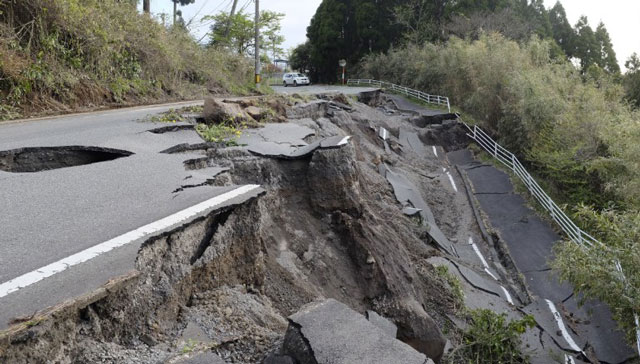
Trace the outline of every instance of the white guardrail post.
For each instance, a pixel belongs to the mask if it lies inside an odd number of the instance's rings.
[[[526,186],[529,191],[548,212],[552,218],[569,238],[581,247],[597,245],[601,248],[606,248],[601,242],[579,228],[555,203],[551,198],[537,183],[521,164],[515,155],[501,146],[475,124],[472,129],[456,114],[459,122],[463,124],[469,131],[467,135],[485,150],[499,161],[509,167],[520,179]],[[385,87],[431,104],[443,105],[446,103],[447,109],[451,112],[449,98],[444,96],[432,95],[405,87],[382,81],[372,80],[366,80],[368,84],[376,84],[381,88]],[[636,349],[640,354],[640,318],[634,311],[634,318],[636,330]],[[615,261],[616,268],[620,273],[625,284],[628,288],[628,282],[625,277],[620,262]],[[361,80],[350,80],[346,84],[360,84]]]

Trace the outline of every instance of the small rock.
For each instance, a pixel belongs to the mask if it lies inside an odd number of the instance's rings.
[[[140,341],[141,341],[146,344],[146,345],[151,347],[156,345],[157,344],[155,339],[154,339],[150,336],[147,334],[143,334],[145,335],[140,336]]]
[[[258,107],[254,106],[248,106],[244,111],[250,116],[256,120],[259,121],[263,118],[264,114],[264,110]]]

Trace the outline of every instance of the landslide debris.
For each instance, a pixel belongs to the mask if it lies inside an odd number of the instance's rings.
[[[240,206],[221,209],[193,223],[148,240],[138,252],[136,271],[97,294],[68,304],[54,314],[19,325],[0,335],[0,362],[20,363],[67,362],[116,363],[187,362],[202,355],[214,355],[229,363],[259,363],[266,359],[286,361],[286,334],[293,315],[310,302],[331,298],[362,314],[370,310],[388,319],[397,329],[397,338],[418,354],[437,361],[442,358],[447,340],[442,329],[447,328],[449,338],[454,338],[457,300],[428,259],[442,254],[423,224],[404,214],[387,179],[378,170],[382,163],[404,171],[432,207],[437,222],[448,236],[458,236],[459,223],[466,224],[454,202],[453,193],[425,176],[441,173],[441,162],[434,158],[424,158],[397,143],[400,127],[409,125],[405,114],[389,115],[389,109],[372,107],[344,98],[294,102],[283,107],[288,122],[313,130],[304,140],[310,144],[328,138],[350,138],[347,143],[331,148],[320,148],[295,159],[251,153],[250,146],[202,145],[203,167],[224,167],[211,183],[221,185],[256,183],[263,186],[267,193]],[[387,153],[374,125],[385,125],[394,136],[393,153]],[[381,95],[366,95],[366,101],[382,106]]]

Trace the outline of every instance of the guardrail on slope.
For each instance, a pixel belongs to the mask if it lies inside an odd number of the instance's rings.
[[[449,112],[451,112],[449,97],[428,94],[424,92],[387,82],[369,79],[348,79],[347,85],[355,86],[360,85],[373,85],[381,88],[385,88],[398,93],[418,99],[424,102],[441,106],[446,106]]]
[[[469,131],[467,135],[486,151],[516,174],[534,197],[544,208],[567,236],[581,247],[591,247],[595,246],[606,249],[605,245],[595,238],[578,227],[539,185],[523,166],[516,156],[493,140],[489,135],[476,125],[472,127],[467,124],[456,114],[459,122],[463,124]],[[449,97],[430,95],[420,91],[410,89],[405,87],[382,81],[366,79],[349,79],[347,85],[356,85],[367,84],[390,89],[432,104],[444,105],[445,100],[450,113]],[[637,350],[640,354],[640,319],[637,313],[634,313]],[[621,275],[625,285],[629,285],[620,264],[617,260],[614,266]],[[433,102],[428,100],[438,100]]]

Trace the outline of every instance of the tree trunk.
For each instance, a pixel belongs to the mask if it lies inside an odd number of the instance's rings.
[[[143,0],[143,12],[147,14],[150,14],[150,1],[152,0]]]
[[[173,26],[177,25],[176,24],[177,10],[177,1],[179,0],[173,0]]]

